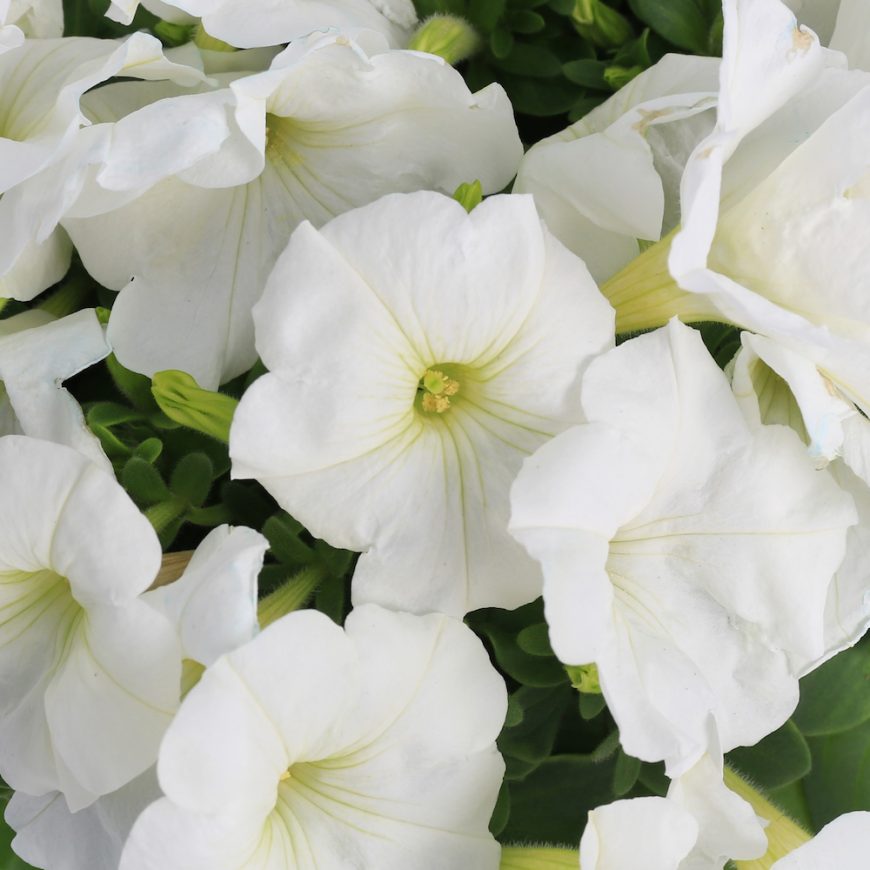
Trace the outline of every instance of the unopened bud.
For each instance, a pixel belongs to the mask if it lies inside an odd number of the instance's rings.
[[[632,37],[633,31],[630,22],[620,13],[599,0],[576,0],[574,10],[571,17],[576,30],[585,38],[596,45],[613,48],[621,46]]]
[[[449,15],[438,14],[432,16],[422,23],[411,37],[408,49],[438,55],[453,66],[469,57],[477,51],[481,43],[480,37],[470,23],[460,17]]]
[[[162,411],[173,421],[228,444],[231,421],[239,401],[230,396],[201,388],[191,375],[174,369],[156,373],[153,377],[151,390],[155,400]]]

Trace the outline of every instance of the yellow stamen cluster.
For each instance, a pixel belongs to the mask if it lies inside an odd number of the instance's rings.
[[[455,396],[459,390],[459,383],[438,370],[426,370],[420,382],[420,388],[423,392],[421,400],[421,407],[423,411],[441,414],[448,410],[451,406],[450,397]]]

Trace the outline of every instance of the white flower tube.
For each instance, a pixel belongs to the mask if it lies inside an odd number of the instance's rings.
[[[581,371],[593,356],[612,345],[612,314],[582,263],[545,231],[529,196],[492,196],[468,214],[458,202],[434,192],[390,196],[334,220],[319,231],[303,223],[280,259],[255,314],[259,355],[271,371],[246,392],[234,417],[229,443],[234,476],[258,478],[283,506],[316,535],[340,547],[364,551],[353,579],[353,599],[420,613],[436,610],[458,616],[482,606],[518,607],[540,595],[540,570],[507,533],[508,489],[525,456],[579,418],[578,384]]]
[[[5,616],[0,631],[0,773],[9,785],[33,795],[60,790],[73,811],[126,783],[151,765],[160,739],[178,703],[180,683],[180,651],[172,623],[138,597],[154,579],[161,560],[160,546],[152,527],[112,477],[72,449],[44,441],[13,435],[0,438],[0,600]]]
[[[478,639],[461,623],[439,615],[416,617],[367,606],[351,612],[344,631],[317,611],[299,611],[280,619],[245,646],[218,660],[186,698],[162,745],[158,765],[159,782],[166,796],[148,808],[136,822],[121,859],[121,870],[255,870],[288,866],[304,870],[351,865],[362,870],[456,867],[497,870],[500,848],[486,829],[505,767],[494,743],[506,713],[506,691]]]
[[[80,217],[65,222],[87,269],[105,286],[123,290],[113,310],[108,335],[119,358],[128,367],[148,374],[170,368],[188,372],[210,389],[248,369],[256,360],[251,309],[261,294],[267,276],[296,226],[305,219],[319,226],[335,216],[391,192],[435,188],[451,193],[462,182],[479,178],[486,192],[500,190],[513,176],[522,152],[509,101],[497,84],[472,95],[459,73],[433,56],[387,49],[382,39],[366,33],[356,41],[337,34],[288,47],[265,73],[235,78],[225,90],[157,102],[132,111],[166,94],[159,88],[123,83],[95,95],[94,109],[100,121],[127,115],[114,126],[111,150],[97,176],[101,188],[87,192],[78,207]],[[105,215],[104,199],[113,195],[128,200],[150,186],[147,193]]]
[[[587,423],[559,435],[526,461],[512,491],[511,531],[543,565],[545,610],[554,651],[565,664],[597,663],[603,691],[628,753],[647,761],[665,759],[670,776],[679,776],[709,749],[709,716],[714,720],[724,750],[754,743],[783,723],[798,702],[797,667],[825,651],[824,614],[829,585],[844,555],[847,529],[857,520],[853,502],[830,478],[816,474],[797,435],[783,426],[749,427],[726,382],[694,331],[674,321],[668,327],[632,340],[591,363],[583,380],[583,402]]]

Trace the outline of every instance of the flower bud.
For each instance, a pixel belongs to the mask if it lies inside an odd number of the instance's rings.
[[[155,373],[152,382],[152,393],[161,410],[174,421],[228,444],[230,426],[238,401],[230,396],[201,388],[189,374],[174,369]]]
[[[439,56],[453,66],[466,59],[476,52],[480,45],[480,38],[470,23],[460,17],[449,15],[433,15],[421,24],[412,36],[408,45],[409,50],[425,52]]]

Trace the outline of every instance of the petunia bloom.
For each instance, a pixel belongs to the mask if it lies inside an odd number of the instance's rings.
[[[483,606],[517,607],[540,595],[540,570],[507,533],[508,488],[524,457],[579,418],[579,376],[590,359],[613,343],[612,314],[581,261],[555,240],[542,224],[528,195],[490,197],[469,214],[455,200],[432,192],[388,196],[336,219],[318,231],[307,222],[296,231],[270,278],[264,297],[255,309],[258,352],[270,371],[243,395],[229,435],[234,476],[256,478],[315,535],[341,547],[363,551],[353,579],[353,599],[415,612],[441,611],[457,616]]]
[[[511,531],[543,565],[545,611],[554,652],[567,665],[596,663],[602,688],[628,753],[648,761],[664,759],[672,778],[684,772],[710,748],[708,719],[712,717],[724,750],[754,743],[783,723],[799,698],[796,671],[825,649],[824,610],[833,575],[844,556],[847,530],[857,520],[854,505],[829,476],[817,474],[795,432],[782,426],[751,427],[743,417],[726,380],[694,331],[673,320],[667,328],[636,338],[592,362],[583,380],[582,403],[587,422],[553,439],[525,462],[512,491]]]
[[[0,439],[0,604],[5,614],[0,633],[0,771],[7,784],[34,796],[60,790],[73,811],[122,786],[152,764],[161,737],[177,706],[180,687],[180,649],[172,623],[139,597],[154,579],[162,557],[155,531],[112,476],[69,447],[11,434]]]
[[[360,870],[461,867],[497,870],[500,850],[487,828],[505,767],[494,743],[506,713],[506,691],[479,640],[461,623],[440,615],[420,617],[389,612],[371,605],[352,611],[343,630],[317,611],[298,611],[276,621],[248,644],[216,661],[186,698],[161,747],[157,774],[166,797],[151,805],[136,822],[121,858],[121,870],[252,870],[354,866]]]
[[[339,214],[391,192],[435,188],[450,193],[463,181],[479,179],[487,193],[499,190],[512,178],[523,151],[505,92],[495,83],[472,95],[459,73],[434,56],[389,49],[378,35],[363,32],[354,38],[331,33],[290,45],[263,74],[230,76],[219,90],[167,99],[166,87],[124,83],[99,90],[87,104],[93,121],[115,121],[109,152],[96,172],[97,185],[86,191],[65,224],[87,269],[104,285],[121,291],[109,324],[109,338],[122,363],[146,374],[168,369],[184,370],[209,389],[251,368],[256,358],[251,311],[273,266],[296,226],[305,219],[319,226]]]

